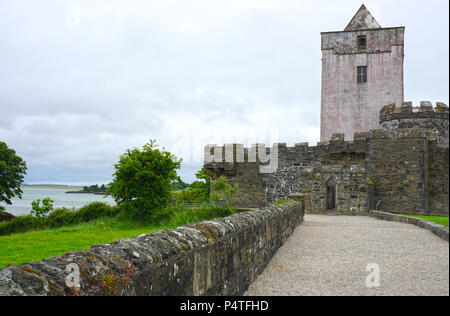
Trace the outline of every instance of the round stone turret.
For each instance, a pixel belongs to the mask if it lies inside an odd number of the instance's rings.
[[[380,123],[383,128],[388,129],[419,128],[431,131],[435,133],[437,138],[437,143],[448,146],[449,142],[449,109],[446,104],[439,102],[436,103],[436,107],[433,107],[432,102],[422,100],[419,107],[413,107],[411,102],[404,102],[399,108],[394,104],[385,105],[380,112]]]

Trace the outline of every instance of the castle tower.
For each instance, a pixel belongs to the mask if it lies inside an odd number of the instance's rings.
[[[321,32],[322,68],[321,122],[321,141],[328,141],[334,133],[344,133],[346,140],[351,140],[355,132],[367,132],[372,129],[379,128],[379,114],[383,105],[392,103],[403,104],[403,94],[404,27],[396,27],[382,28],[363,4],[343,31],[327,32]]]

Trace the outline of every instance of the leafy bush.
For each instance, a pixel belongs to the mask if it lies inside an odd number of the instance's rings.
[[[176,227],[188,223],[192,223],[205,220],[228,216],[232,214],[232,211],[224,207],[210,206],[205,205],[198,208],[188,208],[181,206],[169,206],[165,208],[157,210],[154,214],[152,220],[154,224],[167,226],[170,227]]]
[[[128,150],[120,158],[118,163],[114,165],[115,169],[114,177],[107,190],[107,194],[111,195],[127,217],[137,219],[146,219],[150,217],[152,212],[156,209],[167,206],[170,198],[172,183],[179,178],[176,173],[176,169],[180,168],[181,161],[169,152],[164,150],[160,151],[154,140],[150,140],[150,142],[144,145],[141,151],[136,148],[132,150]]]
[[[223,207],[211,206],[203,206],[203,207],[192,209],[187,208],[181,211],[174,213],[174,215],[171,219],[171,223],[175,226],[183,225],[183,224],[196,222],[206,220],[228,216],[232,214],[232,210]]]
[[[79,209],[76,213],[77,217],[79,218],[79,222],[87,222],[96,219],[100,217],[113,217],[117,215],[119,211],[119,207],[114,207],[102,202],[93,202],[86,205]]]
[[[238,184],[230,185],[225,177],[223,175],[214,181],[213,186],[214,191],[211,195],[211,201],[225,201],[225,208],[231,211],[235,202],[237,202],[237,198],[235,197],[238,191]]]
[[[31,215],[28,215],[24,216],[18,216],[13,219],[10,221],[1,223],[0,226],[0,235],[8,235],[13,233],[17,233],[24,232],[30,230],[37,229],[38,227],[39,218]]]
[[[42,206],[40,206],[40,204],[41,200],[39,199],[32,201],[32,209],[31,214],[35,216],[36,217],[40,217],[40,218],[44,217],[53,210],[53,203],[54,201],[49,198],[44,198],[42,201]]]
[[[208,201],[210,198],[211,179],[210,177],[206,172],[204,168],[200,169],[195,175],[198,180],[193,182],[190,186],[190,190],[192,191],[193,196],[195,196],[196,201],[200,202],[204,201]]]
[[[77,211],[73,211],[65,208],[61,208],[55,210],[51,213],[43,220],[41,220],[41,225],[44,227],[51,228],[55,228],[65,226],[69,226],[74,225],[80,223],[79,218],[77,218]]]
[[[176,200],[178,204],[185,202],[190,203],[197,203],[206,202],[210,200],[210,187],[211,187],[209,174],[208,176],[204,169],[203,168],[195,173],[197,180],[183,188],[178,188],[181,186],[177,186],[177,190],[171,191],[171,198]]]
[[[32,215],[18,216],[11,220],[11,221],[0,223],[0,235],[6,235],[28,231],[49,228],[55,228],[65,226],[70,226],[104,217],[114,217],[119,214],[120,210],[118,206],[111,206],[105,203],[99,202],[93,202],[75,211],[63,208],[57,209],[52,212],[46,217],[33,217]]]

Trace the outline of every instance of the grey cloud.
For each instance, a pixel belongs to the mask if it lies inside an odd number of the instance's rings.
[[[207,0],[173,1],[99,1],[16,0],[0,2],[0,39],[0,138],[27,160],[29,167],[27,182],[89,183],[104,182],[111,178],[112,166],[127,148],[141,147],[150,137],[185,159],[181,173],[184,179],[193,180],[194,171],[201,167],[202,146],[207,143],[220,143],[232,139],[241,143],[250,142],[251,135],[264,128],[275,128],[278,132],[279,141],[291,144],[305,140],[314,145],[319,136],[321,63],[320,31],[342,30],[362,3],[355,0],[343,2],[330,1]],[[448,102],[448,1],[438,0],[411,3],[404,0],[394,2],[382,0],[365,3],[370,10],[380,11],[377,17],[382,26],[406,25],[405,98],[417,102],[422,99]],[[80,27],[66,27],[67,5],[79,5],[81,14]]]

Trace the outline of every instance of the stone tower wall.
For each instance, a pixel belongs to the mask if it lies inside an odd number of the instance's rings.
[[[349,141],[355,132],[365,132],[379,128],[379,112],[383,104],[396,103],[400,104],[403,100],[403,70],[404,48],[404,27],[342,32],[329,32],[321,33],[322,41],[322,73],[321,118],[321,141],[328,141],[333,133],[344,133]],[[367,83],[357,83],[357,66],[367,66]],[[367,39],[367,49],[358,50],[357,37],[364,34]]]
[[[449,109],[447,105],[443,103],[437,102],[435,109],[430,101],[422,101],[419,107],[413,107],[411,102],[406,102],[402,103],[401,107],[396,107],[395,103],[383,107],[380,113],[380,123],[383,128],[393,130],[407,128],[420,128],[425,130],[434,132],[436,134],[437,144],[449,146]]]

